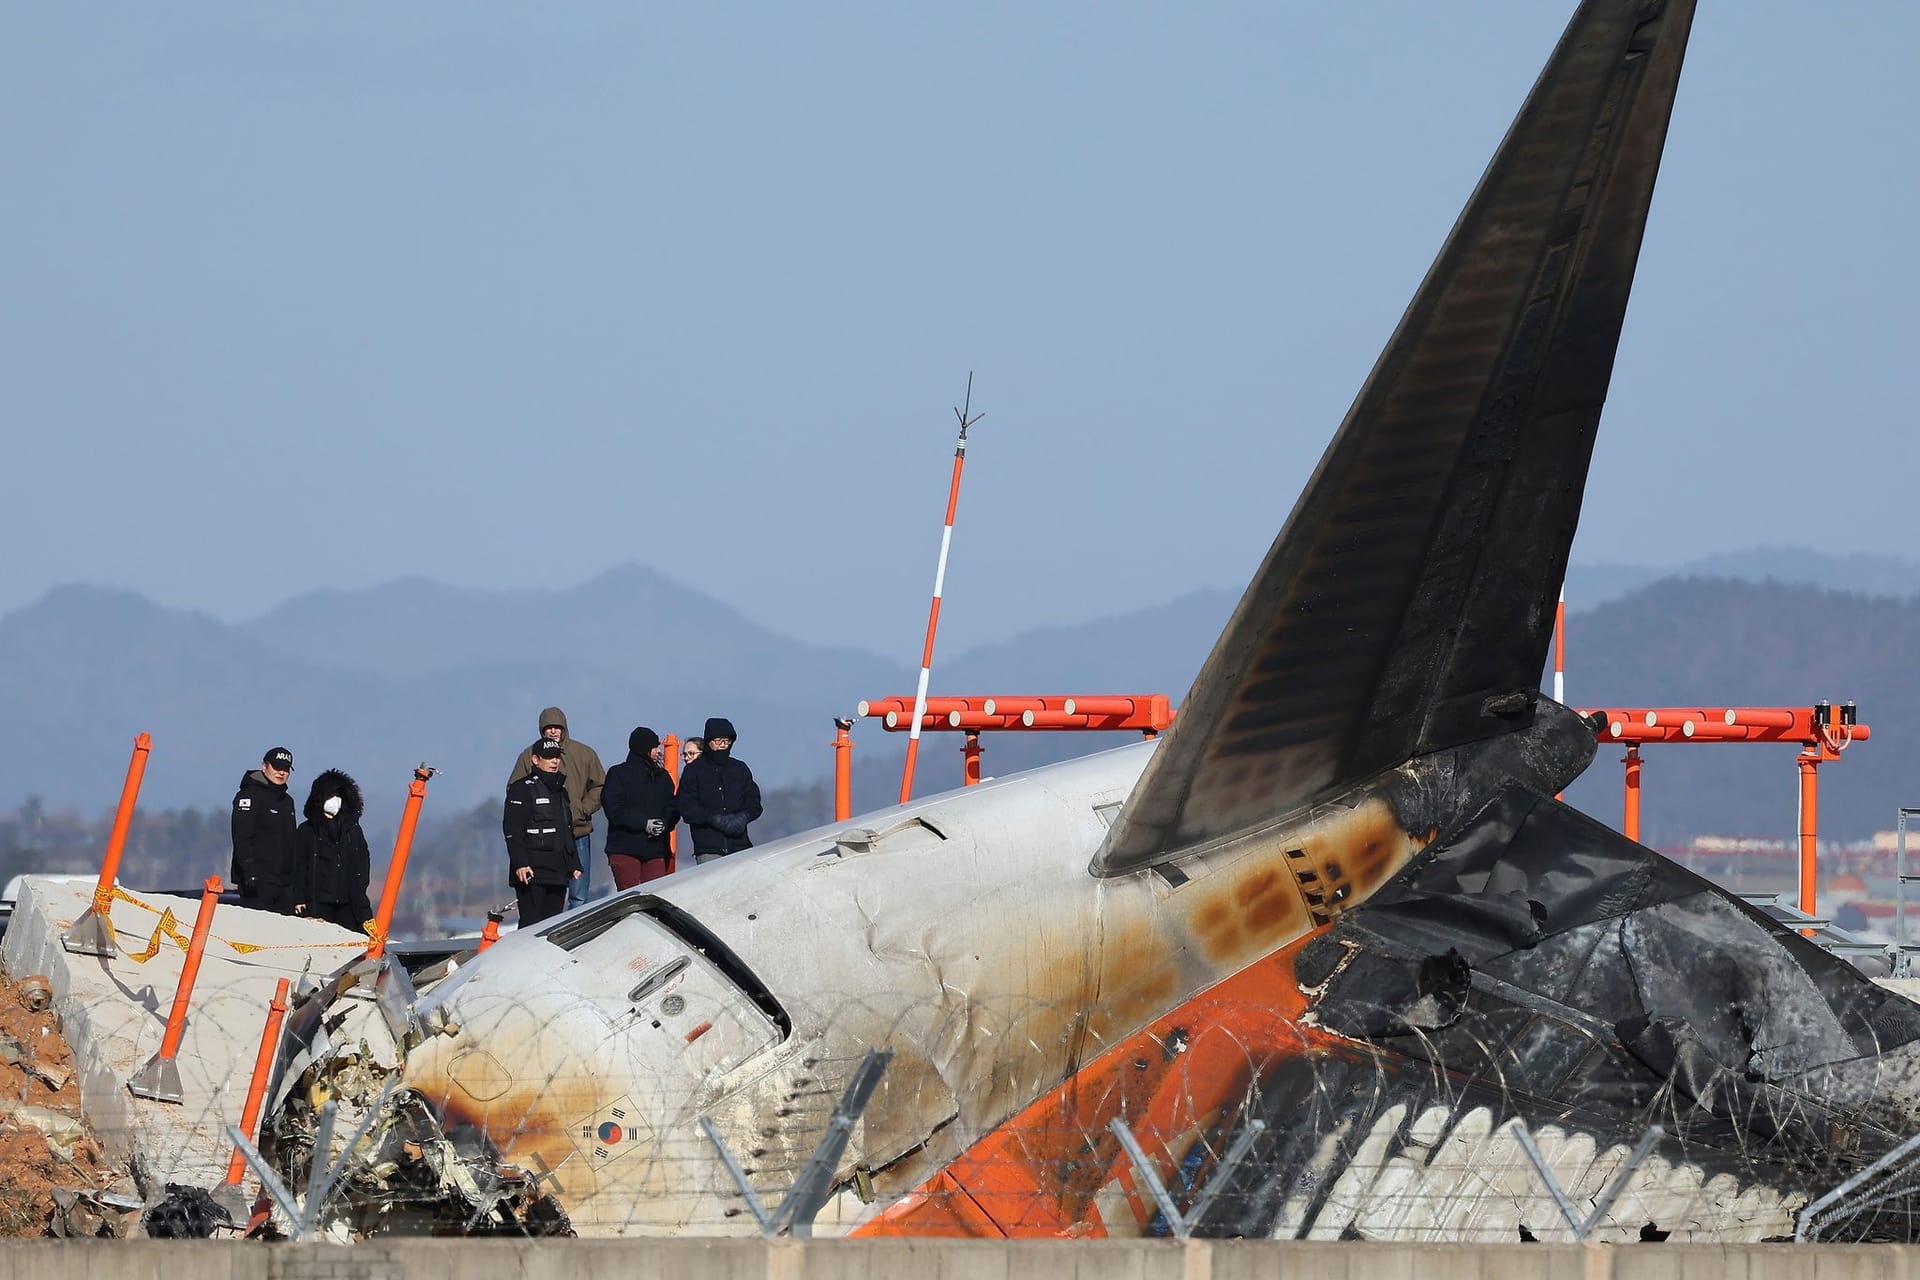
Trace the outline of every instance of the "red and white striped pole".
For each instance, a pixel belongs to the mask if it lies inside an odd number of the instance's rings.
[[[1564,669],[1565,653],[1565,590],[1563,581],[1556,606],[1554,630],[1554,672],[1553,695],[1555,702],[1565,705]],[[1632,770],[1632,783],[1637,783],[1638,773],[1636,764]],[[1564,799],[1564,792],[1557,792],[1554,798],[1558,801]],[[1632,753],[1637,757],[1637,752]]]
[[[1565,592],[1563,584],[1560,590],[1555,616],[1554,674],[1553,693],[1554,701],[1565,704],[1564,672],[1565,662]]]
[[[960,426],[952,470],[931,604],[915,698],[915,708],[909,736],[899,797],[900,804],[910,800],[916,764],[922,721],[924,717],[937,628],[941,607],[945,575],[965,458],[968,428],[985,415],[970,416],[971,373],[969,373],[964,407],[955,410]]]

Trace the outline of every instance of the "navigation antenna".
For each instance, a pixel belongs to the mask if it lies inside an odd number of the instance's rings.
[[[972,372],[969,371],[963,407],[954,408],[959,427],[929,615],[898,802],[905,804],[910,799],[927,696],[945,575],[966,452],[968,430],[984,417],[984,413],[973,416],[970,411]]]

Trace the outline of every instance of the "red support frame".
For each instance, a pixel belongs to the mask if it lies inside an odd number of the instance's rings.
[[[1871,738],[1871,728],[1855,721],[1852,703],[1838,708],[1822,703],[1806,707],[1694,707],[1608,708],[1586,711],[1582,715],[1603,717],[1597,730],[1600,738],[1626,744],[1623,831],[1631,839],[1639,840],[1641,767],[1641,743],[1792,743],[1803,748],[1796,758],[1798,777],[1799,909],[1809,916],[1817,913],[1818,767],[1838,760],[1851,743]]]

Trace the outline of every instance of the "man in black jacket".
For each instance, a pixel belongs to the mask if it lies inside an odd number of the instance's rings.
[[[658,734],[642,725],[630,733],[627,759],[608,770],[600,800],[608,821],[606,851],[616,890],[623,890],[668,874],[670,855],[668,839],[679,819],[673,780],[664,767],[664,753]]]
[[[711,718],[705,722],[705,751],[683,769],[677,799],[680,814],[688,823],[697,863],[705,863],[752,847],[747,826],[763,814],[760,791],[747,765],[730,754],[736,733],[729,719]]]
[[[368,896],[371,860],[369,848],[360,824],[364,804],[356,781],[340,770],[330,769],[321,773],[313,784],[302,812],[305,819],[296,832],[295,863],[290,895],[293,914],[326,921],[364,934],[374,914]]]
[[[508,787],[503,818],[512,885],[518,901],[520,928],[529,927],[565,910],[568,885],[582,873],[572,829],[572,816],[562,768],[562,744],[543,737],[530,748],[531,770]]]
[[[274,747],[264,755],[260,767],[244,774],[233,802],[231,821],[232,856],[231,879],[238,886],[242,906],[285,913],[293,906],[289,896],[294,871],[296,814],[287,786],[294,760],[288,748]]]

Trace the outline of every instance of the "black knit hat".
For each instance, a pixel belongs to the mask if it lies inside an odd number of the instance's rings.
[[[715,717],[706,720],[703,737],[709,741],[714,738],[725,738],[737,741],[737,735],[733,725],[729,719]]]
[[[629,752],[645,755],[661,744],[661,738],[650,728],[645,726],[635,727],[628,738]]]

